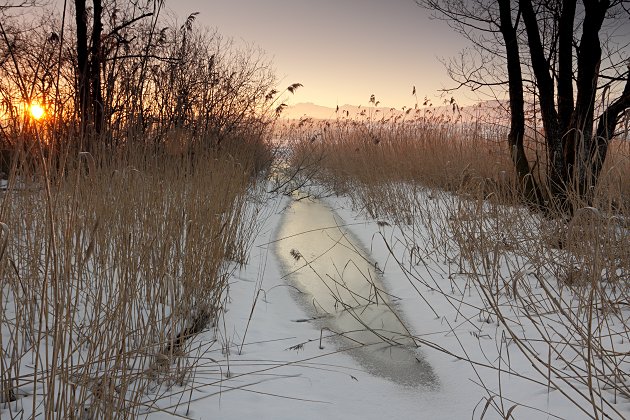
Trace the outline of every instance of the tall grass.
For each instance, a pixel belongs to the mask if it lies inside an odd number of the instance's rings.
[[[400,226],[402,233],[396,240],[406,251],[393,255],[417,290],[438,291],[452,306],[451,320],[481,317],[502,327],[504,346],[497,346],[496,353],[481,361],[501,374],[516,373],[509,367],[510,353],[516,350],[533,367],[528,378],[562,394],[589,418],[622,417],[617,403],[630,399],[627,355],[630,333],[627,321],[630,295],[630,232],[627,218],[630,210],[630,142],[613,142],[592,207],[579,206],[571,220],[546,217],[523,207],[501,130],[480,136],[465,125],[413,124],[389,126],[355,121],[342,121],[306,127],[318,136],[298,134],[294,160],[301,163],[305,156],[318,156],[321,160],[318,180],[351,197],[356,208],[380,220],[387,218]],[[498,391],[481,383],[487,393],[484,410],[493,409],[506,419],[519,402],[503,400],[500,381]],[[463,303],[473,295],[478,296],[481,309]],[[536,143],[529,139],[530,153],[536,153]],[[474,368],[479,361],[469,359]]]
[[[322,121],[304,120],[289,126],[284,135],[292,146],[294,166],[304,166],[318,162],[320,169],[318,176],[341,190],[360,189],[367,187],[364,198],[379,201],[387,196],[381,187],[402,182],[470,195],[478,193],[484,197],[511,203],[521,202],[518,184],[506,141],[507,129],[503,126],[493,123],[480,124],[456,123],[450,118],[439,116],[432,118],[417,117],[409,120],[390,118],[378,120],[340,119],[334,121]],[[630,169],[630,142],[617,140],[611,143],[609,153],[594,200],[596,206],[616,214],[630,206],[630,183],[626,182]],[[546,181],[546,157],[544,149],[544,140],[539,136],[526,139],[526,151],[535,163],[533,169],[534,175],[543,186]],[[370,210],[374,207],[365,202],[366,209]],[[577,202],[576,209],[585,204]]]
[[[256,231],[261,177],[271,165],[273,153],[267,139],[283,94],[276,90],[272,65],[263,52],[253,47],[240,48],[220,34],[197,26],[195,12],[180,22],[166,11],[162,1],[105,6],[100,19],[102,32],[83,34],[82,41],[89,39],[90,86],[80,85],[85,69],[79,68],[76,20],[71,6],[63,17],[36,2],[0,7],[0,176],[7,184],[0,197],[0,418],[135,418],[138,414],[163,409],[162,398],[182,399],[181,387],[191,385],[197,361],[188,339],[212,327],[223,308],[229,270],[244,262]],[[38,103],[46,111],[40,120],[28,114],[31,103]],[[87,27],[97,26],[96,7],[87,10]],[[87,111],[80,111],[83,96],[88,103]],[[291,92],[300,84],[292,84],[286,91]]]
[[[88,88],[90,113],[79,112],[82,69],[78,69],[77,34],[72,12],[63,17],[35,3],[0,7],[0,168],[7,185],[0,198],[0,418],[134,418],[140,413],[159,409],[175,387],[190,384],[196,362],[187,339],[211,328],[222,308],[229,271],[246,260],[248,248],[256,231],[258,180],[270,165],[273,156],[267,140],[279,98],[271,65],[262,52],[253,48],[239,48],[216,32],[196,27],[194,12],[181,23],[167,17],[162,1],[106,7],[101,18],[104,36],[91,38],[90,63],[96,64],[95,83]],[[29,116],[29,106],[36,101],[46,110],[40,121]],[[89,27],[98,19],[90,15]]]
[[[172,386],[185,384],[194,371],[195,359],[188,354],[189,338],[211,327],[223,305],[221,300],[233,263],[243,263],[256,225],[255,214],[248,207],[249,199],[256,193],[255,148],[244,145],[221,150],[198,148],[192,153],[168,153],[131,146],[96,157],[86,152],[44,170],[43,161],[16,157],[1,204],[3,254],[0,260],[0,324],[4,327],[0,339],[0,410],[3,418],[39,417],[48,418],[134,418],[141,412],[150,411]]]

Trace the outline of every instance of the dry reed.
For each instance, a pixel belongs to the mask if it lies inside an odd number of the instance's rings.
[[[630,143],[618,140],[613,141],[592,208],[575,201],[576,213],[571,221],[543,217],[521,206],[503,130],[479,132],[464,124],[444,124],[438,121],[391,122],[343,120],[318,123],[304,121],[291,127],[295,131],[294,161],[302,163],[305,156],[321,156],[318,180],[349,196],[357,209],[381,220],[387,219],[401,226],[401,236],[395,240],[405,244],[405,255],[392,255],[418,290],[438,291],[451,303],[455,319],[469,319],[474,310],[502,328],[506,347],[510,342],[534,369],[528,378],[559,392],[590,418],[622,416],[617,403],[630,399],[627,353],[630,336],[627,320],[630,295],[630,236],[627,218],[630,213]],[[500,381],[498,393],[480,382],[488,394],[483,411],[493,410],[506,419],[518,404],[503,398]],[[516,374],[509,366],[509,350],[497,347],[495,363],[487,366],[501,374]],[[466,300],[473,291],[482,300],[483,308],[467,308]],[[534,139],[528,139],[528,153],[535,155],[541,151]],[[463,356],[476,369],[480,361]],[[544,180],[542,164],[535,172]]]
[[[257,222],[249,202],[259,189],[251,182],[256,179],[254,147],[225,147],[222,151],[201,149],[186,153],[164,153],[131,146],[97,158],[85,152],[58,165],[59,170],[41,166],[46,160],[15,159],[7,190],[2,193],[2,257],[0,261],[0,321],[2,325],[0,377],[0,411],[5,418],[35,417],[52,418],[135,418],[138,414],[160,406],[159,400],[168,396],[172,387],[184,385],[194,373],[195,357],[189,355],[189,338],[212,326],[223,305],[222,299],[230,271],[236,264],[243,263]]]

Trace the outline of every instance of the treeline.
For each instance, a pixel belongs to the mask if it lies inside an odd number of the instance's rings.
[[[83,0],[66,2],[65,14],[30,1],[10,2],[0,6],[0,144],[5,151],[28,138],[35,124],[41,141],[50,146],[70,143],[88,151],[101,147],[113,147],[130,142],[164,144],[175,137],[178,143],[200,142],[216,146],[232,138],[260,139],[264,137],[280,106],[274,73],[270,62],[261,50],[249,46],[239,47],[216,32],[200,27],[196,22],[197,12],[180,22],[167,12],[162,0],[133,2],[113,0],[93,0],[90,5]],[[45,117],[35,123],[27,108],[34,103],[40,104],[45,110]],[[188,146],[179,144],[175,149]]]

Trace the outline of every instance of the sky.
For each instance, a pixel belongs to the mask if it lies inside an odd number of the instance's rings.
[[[399,108],[416,104],[411,90],[415,85],[420,103],[426,94],[436,106],[440,103],[439,89],[453,86],[440,59],[453,57],[466,45],[466,41],[451,30],[445,22],[430,19],[430,12],[421,8],[412,0],[167,0],[165,4],[183,20],[192,12],[199,12],[197,22],[239,42],[254,44],[263,49],[272,60],[280,81],[279,87],[298,82],[304,85],[291,99],[292,103],[308,102],[331,107],[344,104],[367,105],[373,93],[381,106]],[[469,102],[462,91],[457,99],[462,104]]]

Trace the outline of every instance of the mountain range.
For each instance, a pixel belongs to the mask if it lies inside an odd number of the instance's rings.
[[[293,120],[307,118],[326,120],[326,119],[357,118],[361,117],[375,119],[394,117],[400,115],[421,113],[425,115],[430,111],[431,115],[451,116],[461,114],[461,120],[468,121],[479,119],[482,115],[485,118],[492,117],[507,116],[506,109],[508,105],[505,101],[492,100],[480,102],[474,105],[459,107],[453,102],[438,106],[418,106],[411,109],[406,108],[401,109],[373,106],[358,106],[346,104],[335,108],[309,103],[299,103],[287,106],[282,113],[282,119]]]

